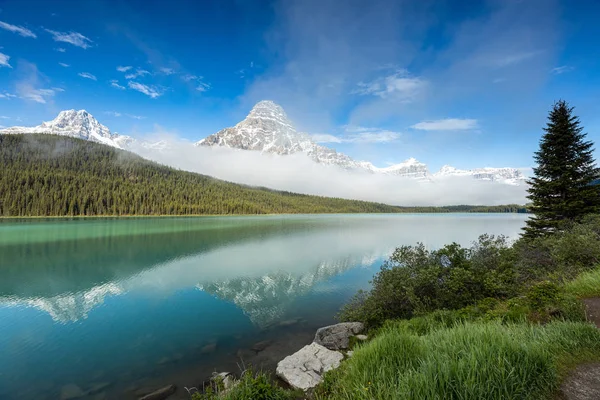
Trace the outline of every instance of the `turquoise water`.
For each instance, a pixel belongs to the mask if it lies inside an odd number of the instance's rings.
[[[135,388],[175,383],[183,395],[183,386],[198,386],[216,370],[237,372],[245,364],[271,369],[277,361],[310,341],[316,328],[333,322],[338,308],[360,288],[367,288],[371,277],[395,247],[420,241],[431,249],[453,241],[467,245],[482,233],[503,234],[516,238],[527,217],[513,214],[422,214],[414,215],[359,215],[175,218],[0,220],[0,399],[58,399],[64,385],[75,384],[84,392],[99,384],[107,398],[135,398]]]

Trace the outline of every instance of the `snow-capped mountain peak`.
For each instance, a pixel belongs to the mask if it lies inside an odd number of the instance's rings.
[[[83,139],[109,145],[118,148],[122,148],[133,139],[123,135],[114,134],[104,125],[100,124],[90,113],[85,110],[76,110],[73,109],[61,111],[55,119],[45,122],[38,126],[32,127],[12,127],[0,131],[0,133],[11,134],[27,134],[36,133],[61,135]]]
[[[477,179],[491,181],[499,181],[510,184],[517,185],[526,179],[520,170],[516,168],[502,167],[504,168],[493,168],[489,167],[483,168],[479,168],[468,170],[462,170],[446,165],[444,165],[439,171],[434,174],[434,178],[443,178],[453,176],[471,176]]]

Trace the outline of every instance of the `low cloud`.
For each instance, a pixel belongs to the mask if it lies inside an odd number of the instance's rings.
[[[479,126],[476,119],[459,119],[451,118],[449,119],[433,120],[420,122],[416,124],[411,126],[411,128],[419,130],[432,131],[447,131],[466,130],[470,130],[475,129]]]
[[[301,193],[381,202],[389,204],[405,206],[434,206],[468,204],[492,205],[514,203],[522,204],[525,202],[526,188],[524,184],[520,186],[512,186],[496,182],[477,180],[471,177],[460,177],[421,182],[413,179],[381,174],[350,172],[334,167],[315,163],[304,154],[280,156],[256,152],[216,147],[195,147],[188,141],[178,139],[176,135],[162,132],[144,137],[150,143],[164,141],[171,144],[161,150],[151,149],[138,145],[133,150],[144,157],[173,167],[204,174],[228,181]]]
[[[131,80],[128,84],[129,88],[140,92],[154,99],[159,97],[163,94],[163,90],[157,87],[147,85],[132,81]]]
[[[86,72],[82,72],[78,74],[79,76],[84,78],[89,79],[96,81],[98,79],[93,74]]]
[[[384,143],[396,141],[401,137],[401,133],[378,128],[366,127],[351,125],[347,125],[343,127],[343,131],[340,135],[324,134],[314,134],[310,135],[313,141],[320,143]]]
[[[48,29],[45,29],[46,32],[50,33],[55,41],[68,43],[77,47],[85,49],[91,47],[92,40],[77,32],[61,32]]]
[[[12,68],[12,67],[9,63],[10,56],[7,55],[3,53],[0,53],[0,67],[5,67]]]
[[[10,24],[0,21],[0,28],[20,35],[21,36],[26,37],[37,38],[37,35],[30,30],[24,27]]]

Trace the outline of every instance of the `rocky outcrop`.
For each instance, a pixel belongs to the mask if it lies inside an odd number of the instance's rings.
[[[340,352],[330,350],[317,343],[311,343],[292,355],[287,357],[278,363],[276,373],[280,377],[292,387],[303,390],[307,390],[314,387],[321,382],[323,374],[328,371],[337,368],[344,357]]]
[[[345,350],[349,348],[350,337],[361,333],[364,329],[364,325],[359,322],[349,322],[347,323],[342,323],[329,326],[318,329],[315,336],[314,342],[323,346],[331,350]]]

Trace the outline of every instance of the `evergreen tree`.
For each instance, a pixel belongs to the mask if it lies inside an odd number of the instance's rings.
[[[537,166],[534,170],[534,176],[528,182],[530,186],[528,198],[533,202],[529,210],[535,214],[527,223],[524,236],[532,238],[556,231],[563,222],[580,220],[584,215],[600,211],[600,194],[598,186],[591,183],[598,178],[600,170],[596,166],[593,156],[593,142],[585,140],[586,136],[580,124],[578,117],[573,114],[573,108],[564,101],[557,101],[550,112],[547,125],[544,129],[545,133],[540,142],[540,147],[534,156]]]

